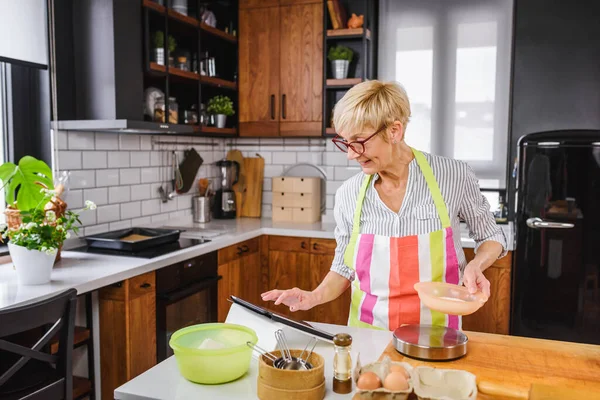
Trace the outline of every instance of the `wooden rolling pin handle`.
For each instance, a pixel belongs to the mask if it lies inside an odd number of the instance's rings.
[[[520,399],[527,400],[529,396],[529,391],[525,389],[493,382],[480,381],[477,385],[480,393],[492,396],[497,396],[505,398],[516,399]]]

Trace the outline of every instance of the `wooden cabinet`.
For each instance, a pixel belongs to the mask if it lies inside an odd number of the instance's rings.
[[[271,7],[281,5],[306,4],[319,4],[323,0],[239,0],[239,8],[244,9],[264,7]]]
[[[259,250],[260,242],[263,238],[256,238],[219,250],[218,256],[219,260],[218,273],[222,278],[218,282],[218,318],[219,322],[224,322],[227,316],[231,303],[227,300],[230,295],[234,295],[257,305],[267,305],[261,301],[260,294],[267,290],[268,274],[266,267],[262,268],[261,256]]]
[[[155,272],[150,272],[104,288],[99,290],[100,332],[100,354],[102,399],[112,399],[114,390],[119,386],[130,380],[152,367],[156,364],[156,315]]]
[[[484,274],[491,284],[491,296],[483,307],[473,314],[463,317],[463,330],[502,334],[509,334],[511,281],[512,252],[509,252],[506,256],[498,260],[491,266],[484,271]],[[473,249],[467,248],[463,250],[468,261],[472,260],[475,255]]]
[[[318,286],[329,271],[333,260],[336,244],[334,239],[317,239],[294,237],[270,236],[268,249],[269,255],[269,288],[287,289],[295,287],[305,290],[313,290]],[[287,306],[270,306],[274,310],[297,319],[328,323],[345,325],[347,321],[350,303],[350,290],[347,290],[336,300],[316,307],[307,311],[290,312]]]
[[[274,1],[269,1],[272,7],[250,8],[258,2],[247,0],[240,3],[239,74],[240,123],[239,132],[240,136],[321,136],[323,71],[323,7],[322,2],[293,0],[280,0],[280,5],[273,5]]]

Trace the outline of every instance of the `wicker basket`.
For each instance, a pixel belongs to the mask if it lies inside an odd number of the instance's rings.
[[[14,205],[9,205],[4,212],[6,216],[6,223],[9,229],[16,229],[22,224],[22,220],[20,210],[13,206]],[[55,212],[57,218],[62,217],[67,209],[67,204],[59,198],[52,198],[46,205],[44,208],[47,211],[51,210]],[[58,248],[55,262],[58,262],[61,258],[61,254],[62,244]]]

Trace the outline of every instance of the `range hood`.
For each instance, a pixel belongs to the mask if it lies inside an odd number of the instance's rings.
[[[146,83],[144,65],[149,63],[148,55],[144,53],[144,43],[142,33],[143,16],[139,1],[101,0],[88,0],[66,1],[56,1],[55,20],[55,31],[58,115],[58,129],[84,131],[147,134],[193,134],[193,126],[145,121],[144,113],[144,87],[155,85],[165,92],[164,84],[158,78]]]

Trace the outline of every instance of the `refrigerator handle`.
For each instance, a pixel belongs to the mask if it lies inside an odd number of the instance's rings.
[[[541,219],[536,217],[527,219],[526,223],[529,228],[538,229],[543,228],[564,229],[573,228],[574,224],[570,223],[552,222],[548,221],[544,221]]]

